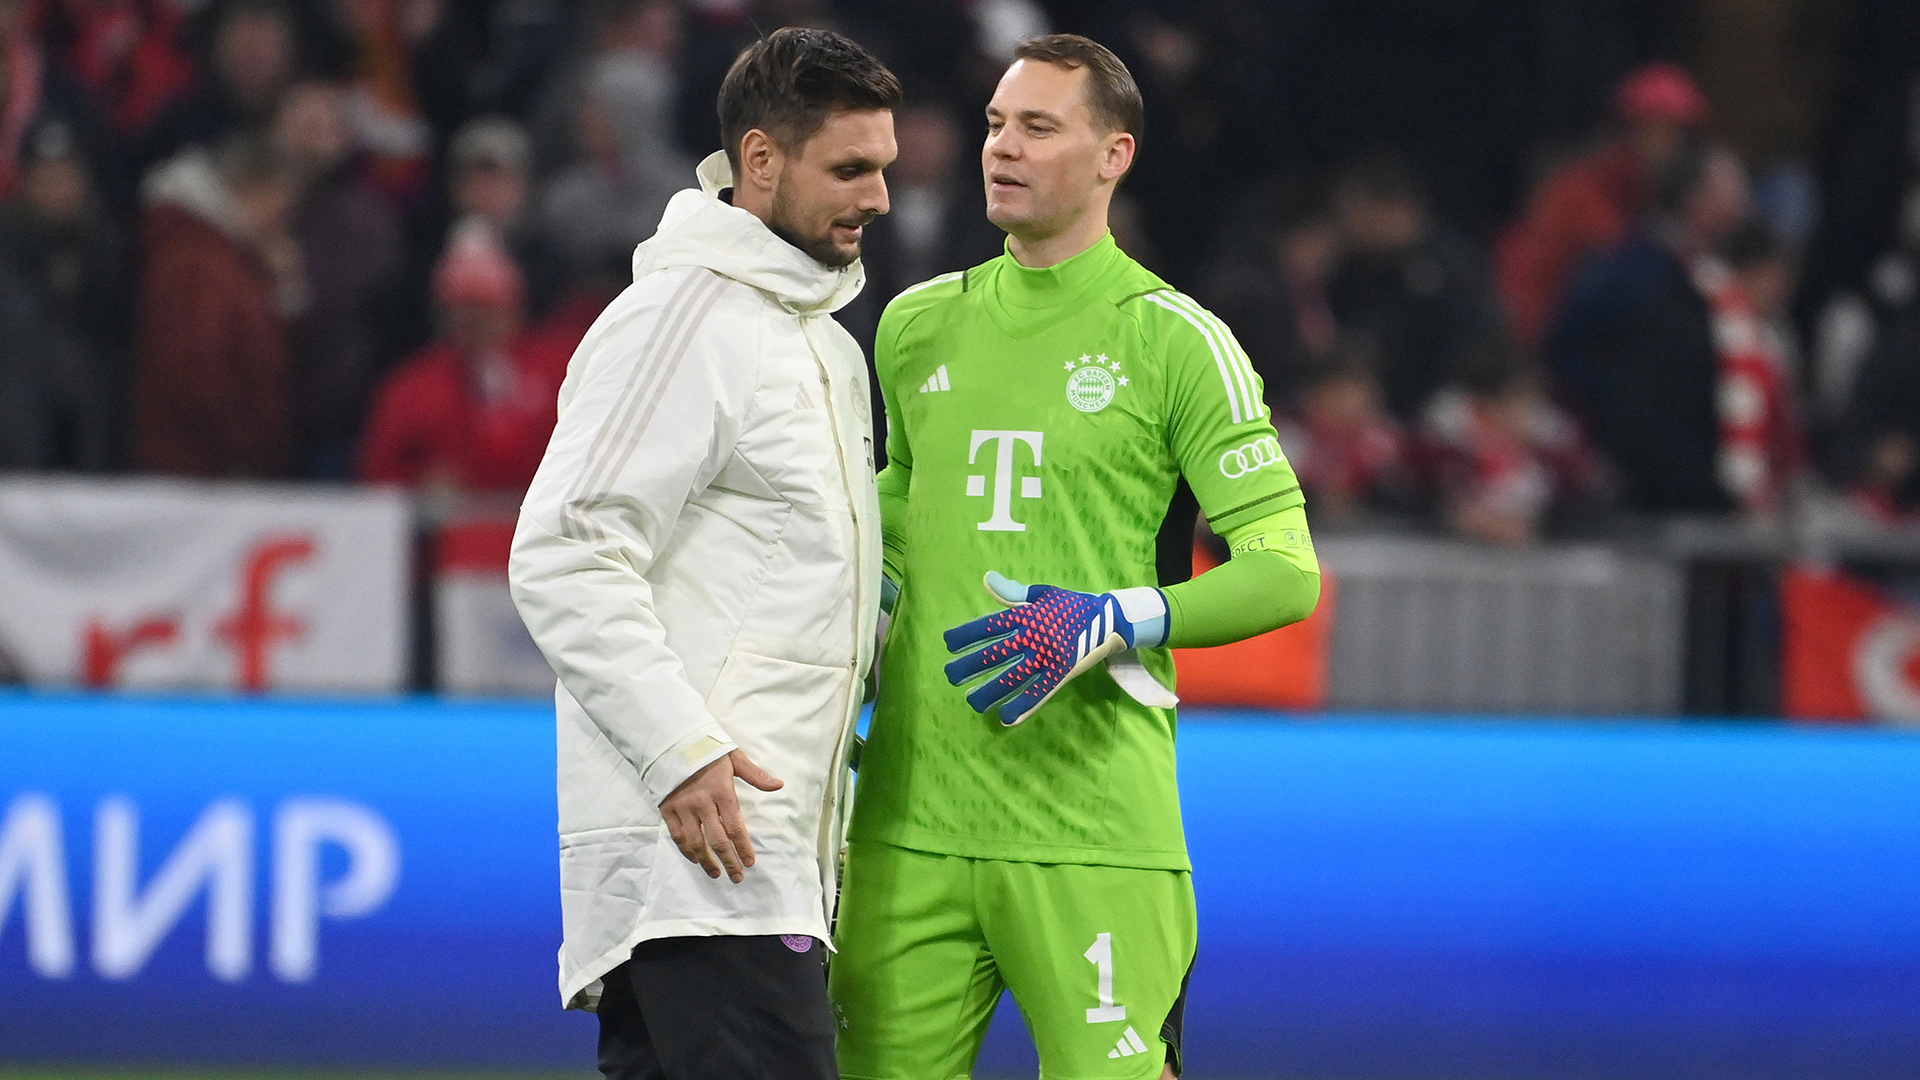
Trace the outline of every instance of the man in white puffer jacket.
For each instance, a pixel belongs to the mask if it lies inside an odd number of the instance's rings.
[[[600,1012],[600,1068],[608,1077],[834,1078],[833,1025],[821,964],[829,934],[854,724],[873,648],[881,570],[866,366],[856,342],[830,317],[862,288],[861,227],[889,207],[881,169],[893,160],[898,81],[864,49],[827,30],[782,30],[746,49],[726,77],[718,102],[728,149],[700,164],[701,189],[679,192],[634,260],[635,282],[599,317],[574,356],[560,395],[558,426],[521,511],[509,572],[520,615],[556,672],[562,903],[561,996],[566,1005]]]

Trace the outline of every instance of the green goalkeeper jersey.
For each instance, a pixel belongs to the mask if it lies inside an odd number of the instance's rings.
[[[913,287],[891,301],[880,323],[875,359],[888,417],[888,466],[879,477],[888,575],[901,587],[884,650],[876,706],[862,763],[851,836],[924,851],[988,859],[1188,869],[1176,782],[1174,712],[1138,704],[1102,670],[1077,677],[1022,725],[1004,728],[995,714],[977,715],[945,676],[944,631],[994,610],[985,572],[1094,593],[1156,582],[1156,539],[1179,479],[1185,476],[1213,529],[1221,534],[1302,504],[1302,494],[1263,405],[1261,383],[1225,324],[1121,252],[1110,236],[1080,255],[1047,269],[1022,268],[1010,255]],[[1172,653],[1159,648],[1140,653],[1150,672],[1173,686]]]

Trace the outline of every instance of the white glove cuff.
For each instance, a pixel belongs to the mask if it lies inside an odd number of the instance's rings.
[[[1166,643],[1170,629],[1167,601],[1159,589],[1150,586],[1114,590],[1111,594],[1119,604],[1123,615],[1133,627],[1135,633],[1134,648],[1156,648]]]

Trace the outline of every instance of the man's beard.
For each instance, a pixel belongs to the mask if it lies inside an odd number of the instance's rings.
[[[824,265],[836,269],[847,267],[860,258],[860,246],[858,241],[849,249],[843,250],[832,241],[832,222],[824,235],[811,238],[803,237],[788,225],[790,205],[781,192],[775,191],[768,227],[775,235]]]

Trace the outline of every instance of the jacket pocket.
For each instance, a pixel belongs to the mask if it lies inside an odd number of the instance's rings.
[[[750,759],[785,783],[779,791],[763,792],[743,784],[738,787],[757,849],[766,841],[811,857],[817,849],[822,805],[841,736],[847,694],[853,691],[853,659],[811,642],[742,633],[724,663],[706,705]]]

